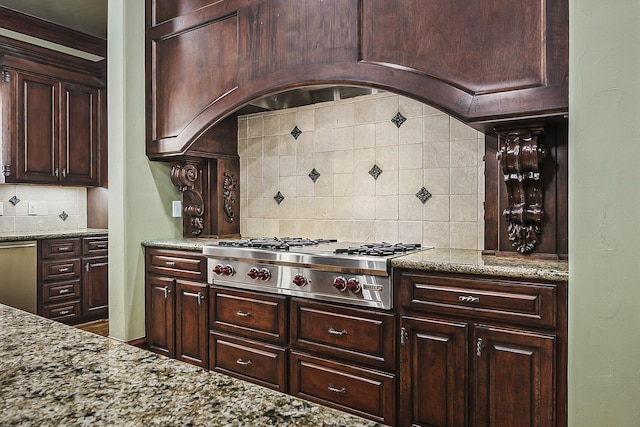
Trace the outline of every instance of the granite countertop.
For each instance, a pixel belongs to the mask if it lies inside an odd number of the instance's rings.
[[[441,249],[429,249],[422,251],[397,257],[391,260],[391,267],[397,268],[482,275],[522,279],[561,281],[568,281],[568,262],[519,257],[498,257],[490,255],[483,255],[481,251],[475,250]],[[203,246],[216,243],[221,239],[192,238],[185,239],[166,239],[146,240],[142,242],[142,246],[195,251],[202,251]]]
[[[482,251],[472,250],[442,249],[430,249],[392,259],[392,267],[398,268],[457,273],[484,275],[514,278],[559,281],[568,281],[568,262],[564,261],[546,260],[531,258],[524,258],[498,257],[490,255],[482,255]]]
[[[103,425],[132,426],[152,425],[175,426],[335,426],[372,427],[380,424],[311,403],[268,389],[200,368],[110,339],[77,329],[0,304],[0,424],[26,426]]]
[[[40,231],[28,232],[4,232],[0,233],[0,243],[5,242],[26,241],[44,239],[62,238],[83,237],[89,237],[107,235],[109,230],[105,229],[96,229],[88,228],[90,229],[72,230]]]

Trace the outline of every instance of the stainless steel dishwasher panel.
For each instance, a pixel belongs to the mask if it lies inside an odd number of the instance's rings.
[[[19,242],[10,242],[0,243],[0,303],[33,313],[37,312],[37,242],[33,241],[23,241]]]

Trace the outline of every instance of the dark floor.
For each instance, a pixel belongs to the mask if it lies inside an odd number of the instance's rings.
[[[81,324],[75,325],[77,328],[99,335],[107,337],[109,336],[109,323],[108,319],[103,319]]]

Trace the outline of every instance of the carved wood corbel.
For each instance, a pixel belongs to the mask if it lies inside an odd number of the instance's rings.
[[[545,127],[539,124],[515,129],[495,129],[498,135],[499,147],[498,156],[506,185],[508,196],[508,207],[504,209],[503,215],[508,224],[508,236],[514,248],[521,254],[530,254],[538,242],[541,231],[544,214],[543,185],[541,171],[542,161],[546,155],[546,151],[540,139]]]
[[[183,214],[185,218],[183,222],[184,234],[189,234],[195,236],[199,236],[204,229],[204,220],[205,206],[204,199],[202,195],[201,170],[196,162],[185,161],[185,162],[175,162],[171,171],[171,182],[183,193]]]

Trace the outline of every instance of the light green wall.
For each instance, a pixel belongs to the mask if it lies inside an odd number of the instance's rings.
[[[180,194],[169,180],[170,164],[148,161],[145,152],[144,31],[144,0],[108,0],[108,89],[109,173],[109,230],[110,242],[109,257],[110,335],[123,341],[144,337],[144,261],[141,240],[157,238],[175,238],[181,236],[181,219],[171,218],[171,200],[180,200]]]
[[[640,426],[640,169],[638,163],[640,149],[640,0],[570,0],[570,107],[569,208],[570,228],[569,367],[569,408],[570,426],[582,427],[625,426]]]

